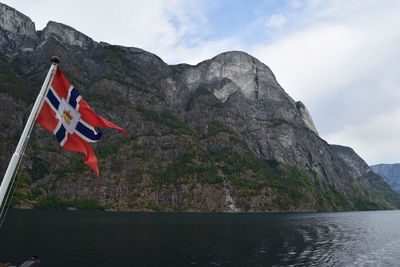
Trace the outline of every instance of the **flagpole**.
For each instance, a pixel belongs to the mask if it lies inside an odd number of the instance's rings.
[[[10,183],[14,175],[16,169],[21,158],[23,154],[32,129],[38,114],[41,108],[49,87],[49,85],[54,75],[60,60],[58,57],[52,57],[51,60],[52,63],[45,80],[35,102],[26,124],[20,138],[16,149],[10,161],[3,179],[0,188],[0,207],[2,207],[4,198]]]

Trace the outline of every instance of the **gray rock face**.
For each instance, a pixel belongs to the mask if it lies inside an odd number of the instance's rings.
[[[0,44],[1,50],[7,53],[16,53],[22,50],[24,52],[32,52],[38,39],[34,23],[28,17],[12,8],[4,4],[0,3]]]
[[[60,43],[67,44],[71,46],[76,46],[80,48],[85,49],[94,48],[99,45],[87,36],[66,25],[56,22],[50,21],[41,33],[41,43],[45,42],[50,36],[54,36],[55,38],[59,39]]]
[[[384,178],[389,185],[398,193],[400,193],[400,164],[398,163],[396,164],[379,164],[370,166],[373,171],[377,174]]]
[[[331,146],[339,157],[350,167],[350,171],[353,176],[357,178],[367,174],[368,173],[372,171],[365,161],[356,154],[352,148],[338,145],[331,145]]]
[[[30,18],[21,13],[14,9],[3,4],[0,4],[0,11],[2,15],[0,18],[0,26],[3,30],[13,34],[25,35],[35,39],[36,34],[35,25],[30,19]]]
[[[300,101],[296,102],[296,107],[299,112],[304,123],[306,127],[318,135],[318,133],[313,121],[307,109],[304,104]]]
[[[26,156],[24,176],[29,178],[32,185],[27,185],[39,200],[49,194],[70,199],[93,198],[116,209],[135,210],[248,211],[283,210],[299,211],[312,210],[344,210],[374,208],[392,208],[400,204],[395,197],[386,199],[377,193],[386,192],[380,178],[370,175],[368,166],[351,151],[337,151],[319,137],[310,115],[303,103],[294,101],[281,87],[270,69],[254,57],[239,51],[227,52],[193,66],[185,64],[169,66],[157,56],[141,49],[99,43],[70,27],[56,22],[49,22],[43,31],[35,32],[33,22],[18,12],[0,3],[0,17],[4,18],[0,24],[0,106],[7,108],[20,119],[11,120],[7,117],[0,117],[4,129],[0,135],[0,159],[7,158],[17,135],[15,129],[23,120],[24,116],[36,95],[46,74],[51,56],[58,55],[62,60],[61,67],[74,85],[87,100],[93,109],[104,117],[128,130],[132,137],[126,138],[111,130],[104,128],[104,141],[94,145],[105,180],[99,185],[90,170],[83,167],[76,154],[60,150],[52,135],[36,127]],[[380,189],[376,192],[361,185],[368,185],[371,189],[373,184]],[[5,165],[0,164],[1,171],[5,170]]]
[[[379,175],[373,172],[371,168],[367,165],[365,161],[356,154],[352,148],[343,146],[335,145],[330,145],[337,154],[345,163],[349,172],[354,176],[357,180],[361,184],[373,194],[371,195],[379,196],[383,197],[384,200],[390,203],[397,203],[399,196],[396,192],[395,193],[386,181]]]
[[[36,48],[36,46],[40,46],[44,44],[50,36],[58,38],[61,43],[67,44],[72,46],[76,46],[80,48],[87,49],[95,47],[99,45],[87,36],[66,25],[59,23],[50,21],[46,26],[43,31],[37,32],[35,29],[35,25],[28,17],[14,9],[4,4],[0,3],[0,14],[3,14],[0,18],[0,46],[5,53],[12,55],[23,52],[33,52]]]
[[[278,101],[283,99],[287,96],[278,84],[273,74],[269,68],[253,57],[243,52],[235,51],[220,54],[212,59],[203,62],[196,66],[188,68],[182,75],[182,79],[191,94],[200,86],[205,86],[212,90],[215,96],[225,103],[229,96],[236,92],[240,92],[245,97],[250,100],[269,99]]]
[[[233,51],[220,54],[195,66],[181,66],[180,83],[184,87],[180,90],[187,89],[192,96],[188,118],[195,128],[204,128],[209,121],[217,120],[222,121],[237,132],[248,144],[251,149],[258,155],[264,158],[295,166],[304,169],[309,169],[317,173],[320,181],[345,192],[347,188],[339,181],[341,176],[346,175],[332,158],[337,160],[337,156],[325,142],[318,137],[317,132],[308,111],[302,103],[296,103],[279,85],[270,69],[264,64],[246,53]],[[196,91],[206,90],[212,93],[215,98],[213,101],[196,98]],[[210,109],[210,102],[220,105],[224,109]]]

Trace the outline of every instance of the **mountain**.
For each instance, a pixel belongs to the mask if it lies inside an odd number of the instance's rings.
[[[358,182],[368,189],[374,196],[378,196],[386,201],[391,203],[395,203],[399,196],[382,177],[382,175],[378,174],[371,168],[367,164],[363,159],[356,154],[352,148],[338,145],[330,145],[336,153],[343,161],[347,166],[348,170],[352,176],[356,178]]]
[[[10,7],[0,3],[0,103],[3,111],[0,115],[0,170],[4,173],[8,161],[12,154],[33,102],[48,70],[50,57],[57,54],[62,60],[60,66],[70,80],[97,113],[129,131],[130,137],[125,137],[111,129],[103,129],[103,141],[94,145],[99,161],[101,179],[99,183],[91,170],[83,164],[81,155],[61,150],[54,137],[39,127],[34,128],[21,169],[19,185],[13,205],[19,207],[66,207],[72,205],[79,208],[98,207],[120,210],[193,211],[322,211],[400,208],[400,197],[384,185],[383,179],[376,175],[366,177],[355,172],[333,147],[319,137],[310,115],[303,103],[294,101],[282,88],[269,68],[251,55],[237,51],[225,52],[194,66],[189,64],[169,65],[157,56],[141,49],[100,43],[66,25],[50,21],[42,31],[36,31],[34,24],[29,18]]]
[[[380,176],[385,179],[385,180],[391,187],[394,190],[398,193],[400,193],[400,164],[398,163],[396,164],[379,164],[370,166],[373,171]]]

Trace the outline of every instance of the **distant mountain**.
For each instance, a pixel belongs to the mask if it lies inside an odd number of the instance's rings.
[[[346,161],[340,147],[331,146],[319,136],[309,113],[301,102],[296,102],[282,89],[269,67],[250,55],[236,51],[223,53],[194,66],[186,64],[168,65],[157,56],[141,49],[99,43],[70,27],[56,22],[49,22],[42,31],[36,31],[34,24],[29,18],[9,6],[0,4],[0,105],[2,109],[0,116],[0,172],[4,172],[38,91],[48,70],[50,56],[57,55],[62,59],[61,67],[71,81],[96,112],[128,130],[131,136],[125,137],[109,129],[104,129],[102,142],[95,145],[102,179],[98,182],[92,171],[82,164],[82,155],[61,150],[54,137],[39,127],[35,127],[24,159],[19,186],[14,202],[14,206],[64,208],[71,205],[81,208],[100,207],[118,210],[194,211],[322,211],[400,208],[400,199],[379,176],[370,174],[368,167],[355,165],[350,161]],[[352,157],[359,157],[352,151]]]
[[[400,193],[400,164],[398,163],[396,164],[379,164],[370,166],[373,171],[380,176],[385,179],[385,180],[392,188],[394,190],[398,193]]]

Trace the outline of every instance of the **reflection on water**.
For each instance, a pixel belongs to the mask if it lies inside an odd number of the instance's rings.
[[[22,211],[14,210],[9,212],[7,219],[0,232],[0,262],[8,261],[17,264],[37,252],[41,257],[43,266],[283,266],[395,266],[399,264],[400,238],[400,211],[390,211],[336,213],[266,214],[218,214],[126,213],[47,211]]]

